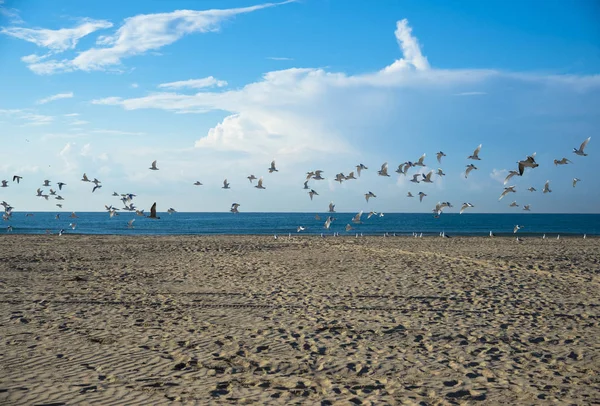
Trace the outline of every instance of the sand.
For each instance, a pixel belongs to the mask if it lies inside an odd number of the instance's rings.
[[[510,238],[356,238],[282,237],[228,237],[28,236],[0,235],[0,404],[19,405],[50,404],[110,404],[114,405],[215,404],[587,404],[600,402],[600,239],[563,238],[559,241],[527,238],[522,244]]]

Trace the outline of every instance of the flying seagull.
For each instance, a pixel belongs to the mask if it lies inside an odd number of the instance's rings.
[[[304,182],[304,185],[303,189],[308,190],[309,188],[308,184],[308,180]]]
[[[170,214],[175,213],[177,212],[174,208],[170,208],[167,210],[168,214],[172,215]]]
[[[128,221],[127,226],[127,227],[131,229],[134,228],[133,224],[135,220],[136,219],[132,219]]]
[[[2,183],[1,187],[8,187],[8,182],[7,180],[3,180],[1,181]]]
[[[531,192],[533,192],[538,191],[533,187],[529,187],[527,190]]]
[[[526,159],[521,161],[518,161],[518,171],[520,176],[523,175],[525,167],[535,168],[539,166],[540,165],[535,162],[535,157],[536,153],[535,152],[531,155],[526,157]]]
[[[589,142],[591,138],[592,137],[588,137],[580,146],[579,149],[573,148],[573,152],[577,155],[583,156],[587,156],[587,155],[584,151],[585,148]]]
[[[515,176],[521,176],[520,171],[521,170],[517,171],[511,170],[507,176],[506,177],[504,181],[504,185],[506,185],[511,178]]]
[[[310,197],[311,200],[313,200],[313,196],[316,195],[318,195],[318,193],[312,189],[311,189],[308,193]]]
[[[513,233],[515,233],[521,229],[525,227],[523,226],[515,225],[514,230],[513,228]]]
[[[155,219],[160,219],[160,217],[157,217],[156,212],[156,203],[155,201],[150,210],[150,215],[145,217]]]
[[[547,180],[545,184],[543,189],[543,193],[548,193],[552,192],[552,191],[549,186],[549,180]]]
[[[151,165],[150,170],[159,170],[159,168],[157,168],[157,162],[158,161],[154,160]]]
[[[365,164],[360,163],[360,164],[356,166],[356,167],[357,174],[360,178],[361,170],[366,170],[369,168],[364,165]]]
[[[20,183],[20,181],[22,178],[22,176],[14,175],[12,180],[13,182],[17,181],[15,182]]]
[[[96,191],[95,190],[100,188],[103,186],[101,185],[98,185],[94,186],[94,187],[92,191],[92,193]]]
[[[414,197],[410,191],[408,191],[407,196],[407,197],[411,198]]]
[[[313,175],[312,179],[317,180],[322,180],[326,179],[321,176],[321,174],[325,171],[320,170],[316,170],[315,172],[314,170],[314,177]]]
[[[420,192],[418,193],[419,197],[421,203],[422,202],[424,197],[428,195],[422,192]]]
[[[376,197],[376,195],[370,191],[364,195],[367,202],[368,202],[371,197],[377,198]]]
[[[459,214],[461,214],[468,208],[470,208],[475,207],[470,203],[464,202],[459,212]]]
[[[227,181],[227,180],[226,178],[223,182],[223,187],[221,188],[226,189],[230,189],[230,188],[229,184],[230,185]]]
[[[251,175],[246,178],[249,179],[249,180],[251,184],[253,180],[257,179],[252,173]]]
[[[239,213],[239,211],[238,209],[241,205],[237,203],[233,203],[230,209],[230,212],[235,213]]]
[[[361,222],[361,217],[363,213],[362,209],[360,212],[353,217],[352,222],[356,224],[362,223]]]
[[[578,178],[574,178],[572,182],[572,186],[575,187],[577,183],[577,182],[582,181]]]
[[[81,181],[87,182],[91,182],[90,181],[87,176],[85,172],[82,177]]]
[[[255,188],[260,189],[265,189],[265,187],[263,185],[263,177],[259,177],[261,178],[259,179],[257,185],[254,186]]]
[[[472,170],[476,170],[478,169],[475,165],[471,164],[470,164],[465,167],[467,168],[465,172],[465,178],[467,178],[469,174]]]
[[[432,182],[431,178],[433,174],[433,170],[431,170],[427,175],[423,174],[422,175],[423,177],[422,182],[427,183],[433,183],[433,180]]]
[[[438,168],[437,172],[436,172],[438,176],[440,176],[441,177],[446,175],[442,170],[441,168]]]
[[[412,179],[410,181],[414,183],[420,183],[420,179],[419,181],[420,176],[419,175],[421,174],[416,173],[418,174],[414,174]]]
[[[555,166],[561,165],[565,165],[569,163],[573,163],[571,161],[564,157],[560,160],[556,160],[555,158],[554,162]]]
[[[388,177],[390,176],[388,173],[388,163],[386,162],[383,164],[382,164],[381,168],[378,172],[379,177],[380,176],[384,176]]]
[[[482,147],[482,144],[480,144],[474,151],[472,155],[467,158],[467,159],[480,160],[481,160],[478,155]]]
[[[512,185],[514,186],[505,187],[504,190],[500,196],[498,200],[500,200],[499,201],[509,193],[516,193],[516,189],[515,188],[516,186]]]
[[[517,207],[519,206],[516,201],[514,201],[508,206],[511,207]]]
[[[526,211],[530,211],[530,205],[528,204],[529,205],[524,205],[523,210]]]
[[[59,188],[59,190],[62,190],[62,187],[67,185],[65,184],[67,183],[59,182],[57,184]]]
[[[412,164],[412,166],[419,166],[423,167],[427,165],[424,164],[424,160],[426,155],[425,152],[418,160],[416,163]]]
[[[436,154],[438,162],[441,163],[441,158],[446,156],[446,154],[441,151],[440,151]]]
[[[203,185],[200,181],[196,181],[195,183],[194,181],[194,185],[199,186]]]
[[[335,213],[335,204],[332,202],[330,202],[329,205],[329,209],[328,211],[332,213]]]
[[[277,170],[275,165],[275,161],[274,159],[271,163],[269,170],[268,168],[269,173],[278,172],[278,170]]]
[[[44,180],[44,184],[41,186],[46,187],[50,186],[50,180]]]

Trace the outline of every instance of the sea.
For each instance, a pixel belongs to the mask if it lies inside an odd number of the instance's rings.
[[[367,213],[363,214],[361,224],[351,223],[355,213],[249,213],[199,213],[177,212],[172,214],[158,213],[160,219],[148,219],[127,211],[110,219],[108,212],[77,212],[77,218],[71,218],[69,213],[61,213],[58,220],[55,212],[36,212],[29,216],[22,212],[14,212],[10,220],[3,222],[4,229],[0,229],[0,233],[7,232],[10,225],[14,234],[57,234],[62,228],[66,234],[141,235],[283,235],[293,234],[330,235],[336,234],[353,236],[357,233],[365,235],[411,235],[415,233],[426,235],[438,235],[442,232],[450,236],[486,236],[491,231],[496,235],[513,235],[514,225],[523,226],[518,235],[558,235],[565,236],[600,235],[600,214],[540,214],[530,213],[508,214],[448,213],[436,218],[430,214],[406,213],[386,213],[381,218],[378,214],[367,219]],[[334,219],[328,231],[324,227],[324,222],[330,214]],[[135,219],[132,229],[127,226],[130,219]],[[348,223],[354,228],[349,231],[344,230]],[[298,226],[306,229],[297,233]]]

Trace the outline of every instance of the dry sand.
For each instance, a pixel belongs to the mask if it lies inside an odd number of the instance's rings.
[[[600,402],[599,351],[600,239],[527,240],[520,244],[511,238],[332,238],[212,237],[36,236],[0,235],[0,403],[13,405],[52,404],[160,405],[165,404],[307,404],[588,404]]]

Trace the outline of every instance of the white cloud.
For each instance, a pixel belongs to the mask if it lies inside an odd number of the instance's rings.
[[[460,96],[472,96],[485,95],[488,93],[484,92],[476,91],[472,91],[470,92],[466,92],[456,93],[453,95]]]
[[[67,93],[61,93],[57,94],[41,99],[36,102],[38,104],[45,104],[49,102],[58,100],[62,99],[73,98],[74,96],[73,92],[69,92]]]
[[[192,79],[167,83],[159,84],[158,87],[161,88],[175,89],[188,88],[195,88],[218,87],[222,87],[227,86],[227,82],[223,80],[218,80],[212,76],[207,77],[199,79]]]
[[[23,21],[20,17],[17,9],[12,8],[8,8],[4,6],[3,7],[4,1],[2,1],[4,0],[0,1],[0,15],[1,15],[7,18],[13,24],[21,24],[24,22]]]
[[[89,124],[89,121],[81,120],[77,120],[70,122],[69,125],[76,126],[82,125]]]
[[[132,88],[137,88],[140,86],[136,83],[133,83],[129,86]]]
[[[504,169],[500,170],[494,168],[490,174],[490,178],[502,184],[504,184],[505,179],[508,174],[508,170]]]
[[[416,37],[412,36],[412,28],[408,26],[408,19],[404,19],[397,22],[397,27],[395,33],[396,38],[401,49],[404,57],[397,60],[390,66],[386,67],[384,71],[392,71],[404,69],[411,66],[419,70],[424,70],[429,69],[429,64],[426,57],[422,55],[420,47]]]
[[[222,22],[229,18],[262,9],[288,3],[268,3],[249,7],[228,9],[216,9],[199,11],[195,10],[178,10],[168,13],[144,14],[127,18],[114,35],[100,36],[96,42],[98,46],[81,52],[72,60],[67,59],[33,63],[28,67],[34,72],[40,74],[49,74],[79,70],[87,71],[98,70],[105,70],[121,64],[122,59],[136,55],[140,55],[157,50],[178,40],[184,36],[195,33],[218,32]],[[37,30],[35,35],[26,35],[17,28],[12,28],[7,34],[38,43],[42,43],[39,31],[49,30]],[[73,43],[65,40],[60,41],[54,34],[50,42],[45,35],[45,41],[62,50]]]
[[[80,39],[98,30],[113,27],[111,22],[103,20],[84,19],[79,25],[73,28],[63,28],[56,30],[37,28],[8,27],[0,29],[1,33],[33,43],[40,47],[47,48],[54,52],[61,52],[70,49],[74,49]]]
[[[67,113],[69,114],[64,114],[65,117],[76,117],[80,115],[79,113]]]
[[[102,129],[95,129],[89,132],[92,133],[96,134],[117,135],[129,135],[134,136],[145,135],[145,133],[143,132],[132,132],[116,130]]]
[[[295,60],[293,58],[285,57],[266,57],[266,59],[278,61],[291,61]]]

